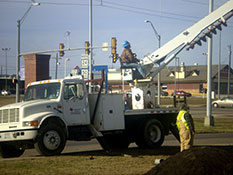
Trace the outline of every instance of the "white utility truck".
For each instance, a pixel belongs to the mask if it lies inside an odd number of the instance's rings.
[[[178,110],[175,108],[164,108],[137,110],[125,110],[124,98],[122,94],[88,94],[85,82],[81,76],[76,76],[58,80],[49,80],[31,83],[28,87],[23,102],[4,106],[0,108],[0,135],[1,153],[3,157],[13,157],[20,156],[26,148],[31,148],[35,147],[40,154],[48,156],[60,154],[64,148],[67,140],[75,140],[79,141],[90,140],[96,137],[104,149],[127,148],[131,142],[135,142],[140,147],[144,147],[153,148],[158,147],[163,143],[165,135],[169,133],[169,127],[173,132]]]
[[[141,65],[149,76],[149,80],[138,80],[137,87],[132,87],[132,99],[140,106],[144,106],[140,109],[125,109],[125,101],[123,95],[119,94],[102,94],[100,89],[99,94],[88,94],[85,82],[81,76],[73,77],[69,77],[59,80],[48,80],[32,83],[28,86],[23,102],[4,106],[0,108],[0,152],[3,157],[17,157],[23,154],[25,149],[35,147],[41,154],[49,156],[60,154],[64,148],[67,140],[74,140],[81,141],[96,138],[104,149],[127,148],[131,142],[135,142],[139,147],[146,148],[155,148],[161,146],[164,140],[164,137],[170,130],[179,141],[178,131],[175,125],[178,109],[173,107],[161,108],[155,104],[155,99],[154,90],[150,82],[153,77],[170,62],[186,47],[188,49],[193,48],[195,44],[201,45],[201,41],[206,41],[206,37],[211,37],[212,33],[216,34],[216,29],[222,30],[221,24],[226,26],[226,22],[233,14],[233,0],[229,0],[217,9],[187,29],[163,46],[151,54],[142,59]],[[161,65],[154,71],[151,72],[153,66],[158,63]],[[149,105],[150,109],[144,109]],[[165,60],[168,55],[169,57]]]

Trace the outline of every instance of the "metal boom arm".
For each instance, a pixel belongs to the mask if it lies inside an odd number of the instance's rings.
[[[233,0],[229,0],[224,4],[208,15],[178,35],[160,48],[154,52],[143,58],[141,63],[145,71],[148,73],[150,72],[154,65],[154,64],[162,62],[166,57],[174,51],[178,49],[175,54],[171,55],[159,68],[150,74],[150,77],[153,77],[160,71],[175,58],[178,53],[182,51],[186,46],[188,51],[189,48],[193,49],[195,44],[201,45],[201,41],[206,41],[206,36],[210,38],[212,33],[216,34],[216,29],[222,30],[221,25],[227,26],[226,25],[226,20],[233,16]],[[201,34],[202,33],[200,32],[203,32],[202,36],[197,36]],[[206,33],[202,31],[207,30]]]

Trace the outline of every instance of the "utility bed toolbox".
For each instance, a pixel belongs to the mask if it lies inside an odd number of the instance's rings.
[[[123,95],[119,94],[101,94],[100,97],[97,107],[97,110],[95,115],[94,124],[95,128],[99,131],[121,130],[125,129],[124,112],[124,104]],[[89,94],[88,98],[89,100],[91,116],[92,118],[93,116],[94,109],[97,101],[97,94]]]

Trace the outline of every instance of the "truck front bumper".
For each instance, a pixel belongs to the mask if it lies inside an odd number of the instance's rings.
[[[28,140],[35,139],[37,135],[38,131],[37,129],[29,129],[27,130],[20,130],[0,132],[0,142],[15,141],[19,141]]]

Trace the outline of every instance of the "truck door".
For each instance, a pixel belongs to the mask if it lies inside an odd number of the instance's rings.
[[[63,108],[64,118],[68,124],[68,125],[72,125],[89,124],[90,121],[89,116],[89,112],[87,100],[87,95],[85,90],[84,89],[84,85],[81,83],[75,82],[71,82],[73,83],[67,83],[64,85],[63,92]]]

